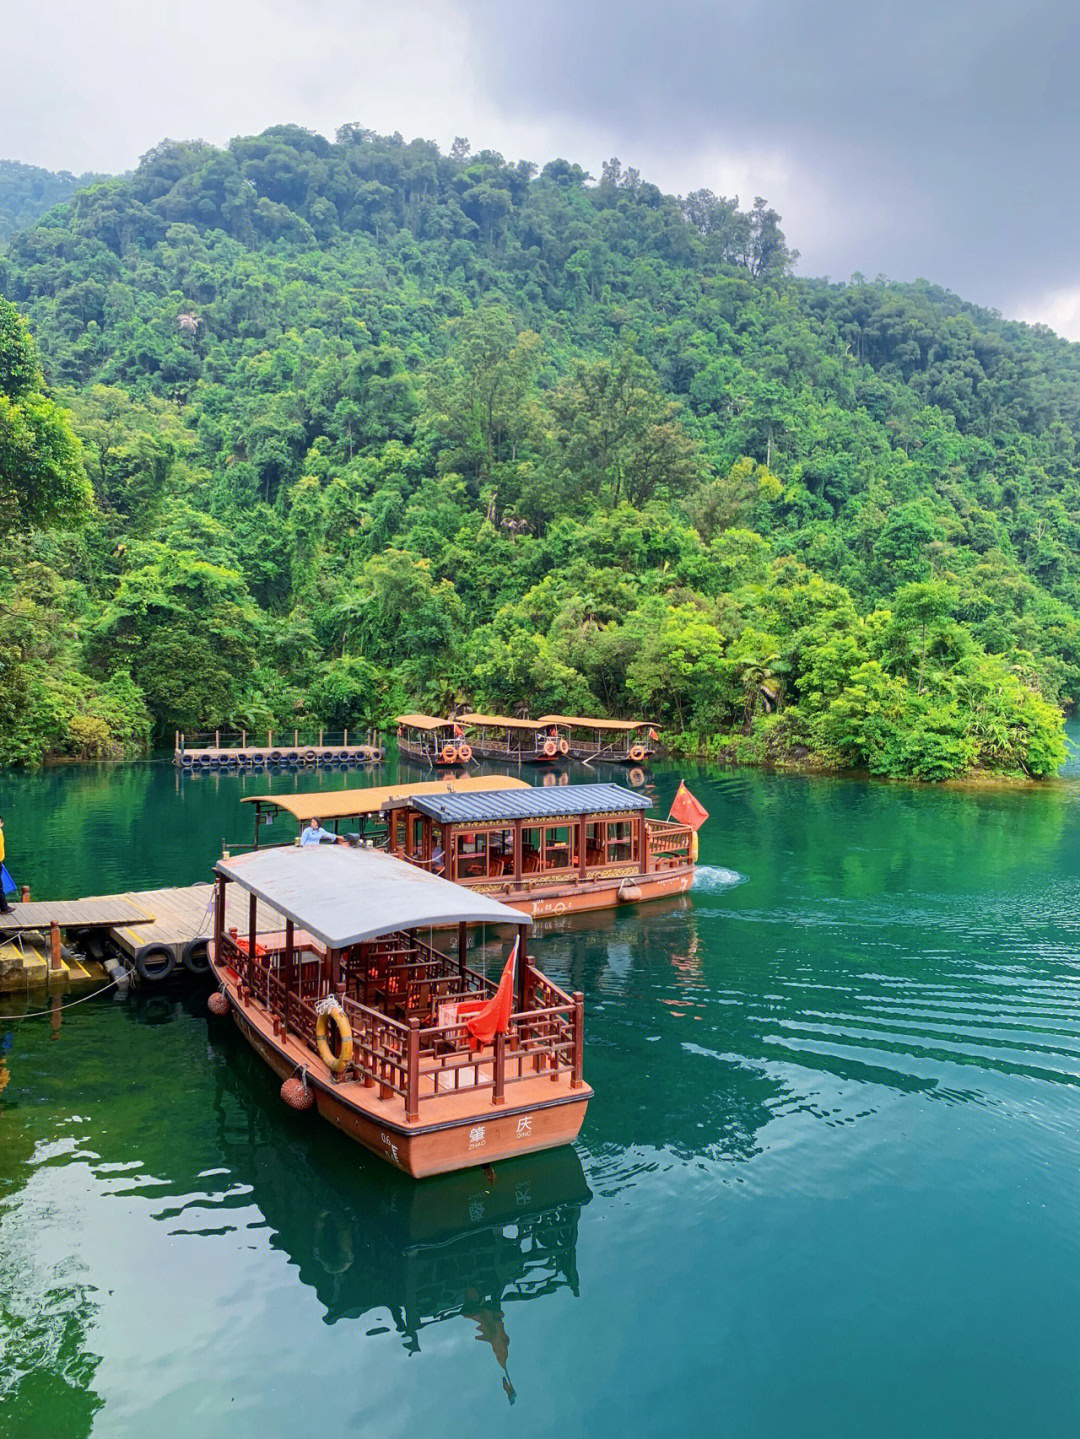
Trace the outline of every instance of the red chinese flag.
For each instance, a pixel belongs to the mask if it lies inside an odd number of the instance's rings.
[[[515,943],[505,967],[495,995],[476,1015],[466,1021],[466,1028],[474,1038],[484,1044],[490,1043],[498,1032],[505,1033],[508,1029],[513,1007],[513,990],[515,965],[519,941]]]
[[[670,810],[669,818],[679,823],[688,825],[695,833],[709,817],[708,812],[690,792],[683,781],[680,785]]]

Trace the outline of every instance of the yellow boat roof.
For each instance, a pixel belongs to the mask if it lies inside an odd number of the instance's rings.
[[[552,724],[601,730],[611,730],[630,731],[647,726],[651,721],[635,720],[634,721],[583,717],[571,717],[559,715],[545,715],[540,717],[537,723],[541,725]]]
[[[539,729],[541,725],[539,721],[503,716],[474,713],[468,713],[458,717],[457,723],[463,725],[471,725],[477,727],[496,727],[517,728],[531,730]]]
[[[376,813],[390,800],[407,798],[414,795],[428,795],[455,792],[479,792],[529,788],[527,781],[498,775],[486,775],[458,779],[450,778],[411,784],[294,794],[268,794],[244,797],[242,802],[270,805],[289,813],[302,824],[313,818],[338,819]]]
[[[418,713],[398,715],[395,722],[399,725],[406,727],[431,731],[452,725],[453,722],[445,719]]]

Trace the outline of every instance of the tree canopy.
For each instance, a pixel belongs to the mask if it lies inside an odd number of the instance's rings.
[[[52,507],[8,509],[15,550],[0,595],[25,614],[28,636],[50,615],[48,664],[27,638],[9,742],[0,724],[0,758],[85,750],[76,719],[98,718],[97,748],[129,748],[174,725],[383,723],[400,704],[649,713],[676,748],[748,760],[861,766],[879,774],[942,778],[976,770],[1051,773],[1063,755],[1061,710],[1080,698],[1080,348],[972,306],[929,284],[800,279],[775,210],[702,191],[674,198],[612,158],[596,181],[568,160],[537,167],[458,141],[450,151],[348,125],[333,140],[287,125],[217,147],[164,141],[131,174],[82,187],[14,233],[0,254],[0,290],[31,322],[51,390],[72,414],[82,449],[40,430],[42,474],[76,463],[96,502],[88,523],[68,528],[85,499],[54,485]],[[46,395],[35,367],[26,394]],[[60,522],[44,550],[35,536]]]

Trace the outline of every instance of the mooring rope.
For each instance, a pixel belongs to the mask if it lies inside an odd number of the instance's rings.
[[[0,1015],[0,1022],[16,1022],[31,1018],[50,1016],[99,996],[120,983],[121,976],[89,994],[56,1007],[17,1015]]]

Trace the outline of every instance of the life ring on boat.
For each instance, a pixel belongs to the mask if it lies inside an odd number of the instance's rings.
[[[630,760],[636,763],[640,763],[646,756],[646,751],[643,745],[636,744],[631,747],[629,754]]]
[[[448,743],[443,748],[441,752],[441,761],[448,764],[454,764],[458,758],[458,751],[456,746]]]
[[[558,740],[558,750],[561,755],[566,756],[569,752],[569,741],[564,737]]]
[[[353,1047],[351,1028],[347,1017],[342,1009],[335,1007],[326,1010],[318,1015],[315,1032],[318,1051],[321,1059],[333,1073],[342,1073],[352,1061]],[[329,1027],[332,1022],[340,1039],[340,1053],[335,1056],[329,1040]]]
[[[699,850],[699,837],[696,831],[691,835],[690,854],[691,862],[695,864],[698,862]]]
[[[543,747],[543,753],[546,757],[550,758],[554,757],[557,752],[557,746],[555,740],[549,738],[545,740]]]
[[[467,763],[471,761],[473,752],[470,746],[466,742],[459,745],[457,752],[458,758],[462,763]]]

